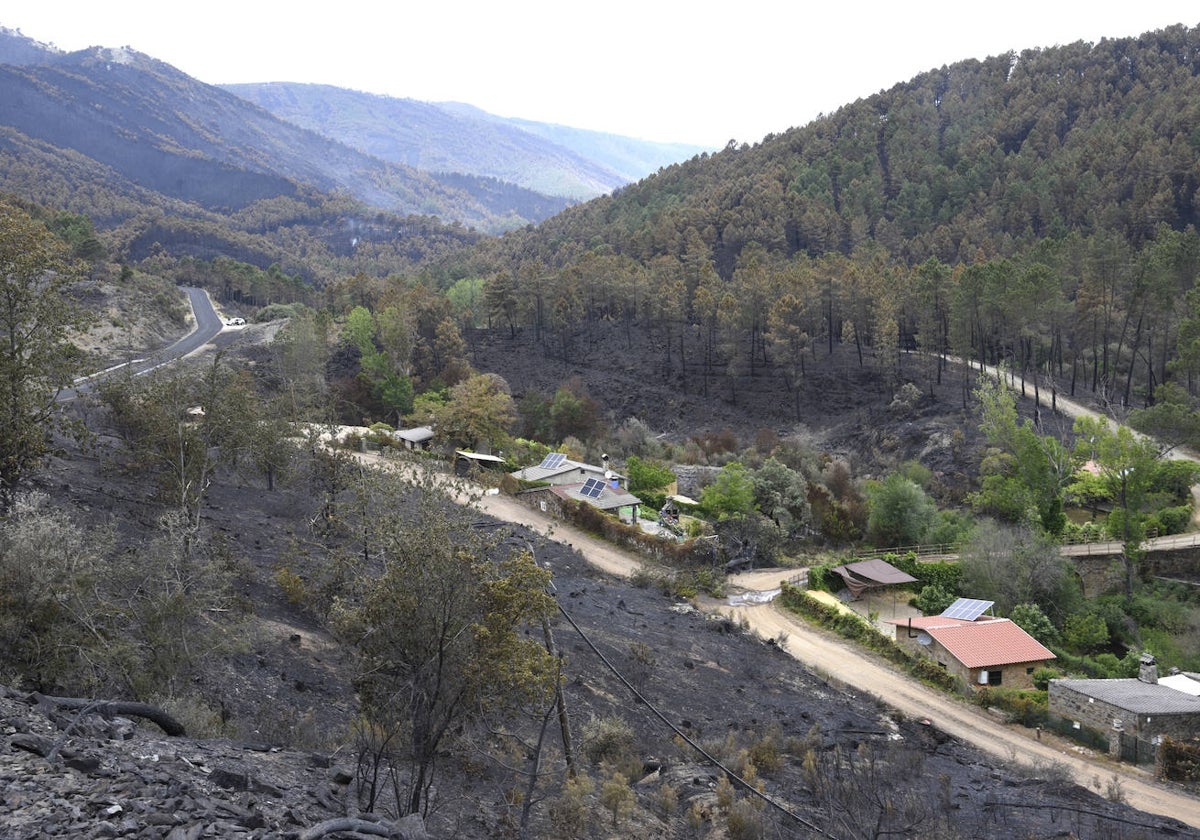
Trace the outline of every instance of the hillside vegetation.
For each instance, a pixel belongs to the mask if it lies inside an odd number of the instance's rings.
[[[118,696],[164,707],[198,734],[294,745],[354,765],[304,809],[269,808],[272,821],[364,814],[427,819],[438,836],[598,836],[600,821],[629,836],[977,836],[1052,833],[1066,808],[1076,834],[1126,836],[1186,829],[1128,814],[1116,774],[1105,801],[1044,766],[1026,780],[937,730],[795,667],[778,648],[700,610],[734,568],[775,563],[814,569],[812,581],[836,581],[828,567],[878,549],[936,542],[957,562],[895,557],[920,583],[902,598],[933,614],[957,595],[988,600],[1056,652],[1052,675],[1130,676],[1147,649],[1166,667],[1200,672],[1200,608],[1194,579],[1164,581],[1143,547],[1149,534],[1193,528],[1197,466],[1164,457],[1171,446],[1200,444],[1200,237],[1194,224],[1200,125],[1200,31],[1177,27],[1137,38],[1035,50],[940,68],[788,133],[677,164],[624,189],[497,237],[435,218],[447,200],[493,220],[480,200],[374,161],[346,178],[408,193],[419,212],[386,210],[309,170],[334,142],[296,130],[297,151],[259,142],[279,125],[263,112],[140,56],[94,50],[27,67],[1,66],[0,188],[0,272],[10,293],[0,299],[0,372],[11,401],[0,444],[0,681],[56,695]],[[620,470],[651,520],[676,490],[696,502],[656,537],[583,505],[562,505],[572,526],[651,552],[656,564],[620,582],[589,568],[571,547],[492,520],[448,494],[448,454],[494,452],[507,473],[554,452]],[[148,345],[147,311],[184,330],[172,283],[206,288],[231,321],[206,351],[139,376],[121,366],[85,383],[75,377],[125,361]],[[1105,537],[1120,543],[1111,590],[1089,598],[1061,542]],[[1085,416],[1070,426],[1018,396],[1070,394],[1128,425]],[[1026,722],[1044,713],[1045,691],[983,694]],[[432,453],[403,451],[394,428],[430,425]],[[523,487],[510,475],[474,475],[503,501]]]

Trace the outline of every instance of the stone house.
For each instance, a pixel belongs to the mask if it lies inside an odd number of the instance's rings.
[[[412,428],[398,430],[393,433],[394,437],[400,441],[405,448],[411,451],[425,450],[429,448],[434,437],[434,430],[428,426]]]
[[[1152,760],[1155,748],[1164,736],[1179,740],[1200,739],[1200,680],[1188,675],[1178,675],[1158,681],[1156,658],[1145,652],[1141,658],[1138,678],[1116,679],[1056,679],[1050,681],[1048,692],[1049,712],[1072,723],[1077,728],[1086,727],[1108,737],[1110,755],[1127,760],[1144,761]]]
[[[618,486],[625,487],[626,477],[610,469],[607,465],[607,459],[604,466],[598,466],[572,460],[561,453],[550,453],[537,465],[522,468],[509,474],[514,478],[520,481],[536,482],[554,485],[569,485],[582,483],[589,479],[601,479],[609,483],[616,482]]]
[[[1018,688],[1033,688],[1032,674],[1056,658],[1052,652],[1009,619],[984,616],[971,620],[940,615],[888,620],[896,627],[896,643],[910,653],[929,657],[972,687],[999,686]]]
[[[590,479],[585,482],[573,484],[557,484],[518,492],[518,499],[530,506],[559,518],[563,518],[562,500],[566,499],[587,504],[609,514],[615,514],[625,522],[637,522],[637,510],[641,500],[612,481],[606,482],[596,479]]]

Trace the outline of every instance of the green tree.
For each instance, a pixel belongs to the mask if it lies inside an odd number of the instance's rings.
[[[102,385],[101,397],[110,410],[113,423],[123,437],[131,459],[128,466],[147,470],[159,480],[162,501],[198,519],[202,499],[209,486],[218,463],[213,434],[221,429],[220,419],[217,426],[206,426],[202,413],[192,413],[193,409],[214,413],[219,419],[222,413],[215,405],[204,407],[201,396],[204,390],[199,379],[180,369],[163,369],[149,376],[136,378],[111,378]]]
[[[629,491],[635,495],[660,492],[676,481],[676,476],[667,464],[658,461],[644,460],[632,454],[626,461],[625,468]]]
[[[517,282],[510,271],[500,271],[486,279],[483,288],[484,301],[489,321],[495,319],[508,325],[511,338],[516,336],[519,301]]]
[[[790,533],[802,526],[808,525],[812,519],[808,496],[808,484],[802,475],[771,456],[752,475],[756,506],[761,513],[772,520],[784,533]]]
[[[1044,645],[1056,644],[1060,638],[1057,630],[1039,606],[1031,603],[1022,603],[1013,607],[1009,616],[1012,621]]]
[[[580,378],[576,377],[557,389],[553,398],[548,407],[548,418],[553,428],[553,442],[560,442],[571,436],[587,441],[596,434],[599,424],[597,402],[589,396],[585,385]]]
[[[435,430],[439,438],[455,446],[470,447],[486,446],[496,450],[504,445],[517,418],[516,407],[505,381],[496,374],[475,374],[451,388],[447,402],[436,411]]]
[[[937,518],[937,507],[920,486],[897,472],[880,483],[875,483],[867,489],[869,511],[867,525],[869,539],[879,547],[911,545],[921,542]]]
[[[1132,411],[1128,419],[1129,425],[1139,432],[1153,437],[1163,448],[1164,454],[1180,446],[1195,448],[1200,444],[1200,413],[1197,409],[1194,401],[1183,388],[1173,383],[1167,383],[1158,387],[1154,393],[1154,405]]]
[[[732,462],[721,469],[714,481],[702,490],[700,501],[705,512],[714,518],[721,519],[749,514],[754,510],[754,486],[749,470],[739,462]]]
[[[554,612],[554,603],[546,591],[550,574],[536,565],[530,552],[502,550],[503,533],[472,528],[470,511],[452,506],[434,492],[422,492],[414,505],[409,488],[395,481],[387,486],[396,507],[410,511],[405,517],[389,517],[374,529],[382,571],[362,578],[334,609],[334,627],[355,648],[359,662],[356,681],[365,715],[372,726],[398,747],[397,757],[409,770],[395,777],[405,792],[396,805],[402,813],[425,813],[429,809],[436,762],[448,735],[457,727],[479,716],[521,706],[544,708],[556,685],[559,665],[542,644],[524,632],[529,626],[538,627]]]
[[[1056,437],[1040,435],[1032,421],[1019,422],[1013,393],[1002,384],[984,377],[975,392],[980,405],[982,431],[1001,456],[984,463],[981,490],[974,497],[974,507],[981,512],[993,513],[1019,523],[1029,521],[1051,534],[1060,534],[1066,522],[1063,506],[1064,489],[1072,478],[1076,461],[1071,453]]]
[[[281,405],[287,418],[294,420],[327,420],[330,409],[329,393],[324,372],[330,356],[328,344],[329,320],[325,314],[304,309],[289,319],[271,344],[272,358],[272,371],[278,379],[283,398]]]
[[[478,329],[484,326],[487,313],[487,301],[485,295],[485,281],[479,277],[463,277],[458,280],[446,291],[446,295],[460,324],[467,329]]]
[[[961,591],[971,597],[995,601],[998,614],[1010,614],[1017,604],[1036,604],[1054,620],[1060,622],[1075,609],[1081,598],[1079,584],[1074,570],[1068,561],[1062,557],[1060,545],[1039,529],[1006,525],[983,519],[977,526],[970,542],[962,548],[959,564],[962,570]]]
[[[15,206],[0,201],[0,341],[0,456],[0,511],[8,507],[17,488],[46,454],[52,428],[73,428],[58,411],[58,396],[81,370],[81,357],[70,341],[71,334],[86,325],[89,316],[67,296],[76,276],[66,257],[62,244],[41,224]]]
[[[936,584],[923,586],[915,601],[915,606],[925,615],[939,615],[956,600],[955,594]]]
[[[1109,531],[1123,542],[1122,560],[1124,564],[1126,599],[1132,598],[1136,568],[1144,553],[1145,526],[1151,493],[1155,486],[1159,450],[1152,440],[1138,435],[1126,426],[1116,426],[1101,418],[1084,416],[1076,419],[1074,428],[1077,435],[1077,450],[1095,464],[1101,485],[1116,506],[1109,517]]]
[[[1066,619],[1063,630],[1063,639],[1068,648],[1079,653],[1092,653],[1108,644],[1109,640],[1109,634],[1107,625],[1103,617],[1094,611],[1089,613],[1071,615]]]

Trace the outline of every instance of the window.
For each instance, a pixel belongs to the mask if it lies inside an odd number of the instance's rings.
[[[1030,666],[1026,668],[1026,674],[1030,675],[1034,673],[1034,667]]]
[[[1003,672],[1000,670],[992,670],[987,672],[988,677],[987,682],[988,685],[997,686],[1001,685]]]

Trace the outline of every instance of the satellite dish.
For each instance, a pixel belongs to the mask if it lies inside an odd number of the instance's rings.
[[[610,479],[614,476],[613,475],[611,470],[604,470],[604,475],[606,479]]]
[[[926,632],[922,631],[916,636],[916,641],[919,645],[926,646],[930,645],[932,642],[932,637]]]

